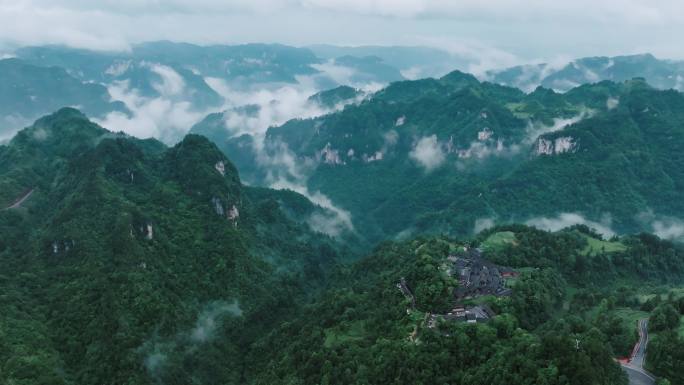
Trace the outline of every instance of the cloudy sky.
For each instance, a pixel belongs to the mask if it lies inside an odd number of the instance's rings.
[[[375,0],[0,0],[0,43],[5,48],[20,45],[54,43],[97,49],[124,49],[131,43],[161,39],[205,44],[214,43],[275,42],[296,45],[323,43],[350,45],[378,44],[387,45],[424,45],[441,47],[457,53],[485,55],[501,62],[511,62],[605,54],[651,52],[661,57],[684,58],[684,49],[678,40],[684,33],[684,1],[673,0]]]

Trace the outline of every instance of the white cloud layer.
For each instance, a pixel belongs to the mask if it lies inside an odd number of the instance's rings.
[[[435,135],[424,137],[418,140],[409,155],[413,159],[428,172],[429,172],[440,166],[446,159],[446,155],[440,143]]]
[[[495,222],[494,218],[478,218],[475,222],[474,226],[473,231],[474,234],[478,234],[483,231],[491,228],[495,226]]]
[[[555,232],[574,225],[585,225],[593,229],[604,237],[613,237],[616,233],[611,228],[611,219],[607,216],[602,218],[601,222],[592,221],[577,213],[562,213],[555,217],[538,217],[525,221],[527,225],[543,230]]]
[[[132,116],[119,112],[111,112],[103,119],[95,119],[94,121],[104,127],[114,131],[121,131],[140,138],[148,138],[153,137],[169,143],[173,143],[184,135],[190,127],[207,115],[208,111],[195,111],[189,101],[175,101],[169,98],[170,94],[182,93],[182,79],[178,79],[170,75],[170,80],[168,79],[158,86],[162,92],[162,96],[157,98],[149,98],[141,96],[137,90],[130,88],[127,81],[114,83],[107,88],[113,100],[122,101],[131,112]],[[181,84],[174,82],[181,80]],[[171,84],[166,84],[168,80]]]
[[[90,1],[64,0],[0,0],[0,41],[5,44],[37,44],[56,43],[104,50],[125,49],[133,42],[165,39],[200,43],[279,42],[298,45],[318,43],[407,45],[426,44],[435,45],[463,55],[476,55],[480,61],[470,70],[479,71],[484,67],[507,65],[518,57],[547,59],[562,54],[582,56],[650,51],[661,56],[684,57],[677,38],[684,34],[684,3],[676,0],[649,1],[645,0],[606,0],[598,2],[591,0],[559,1],[535,0],[514,1],[508,0],[460,0],[202,0],[110,0]]]
[[[648,210],[637,215],[637,219],[647,227],[649,231],[664,239],[682,242],[684,242],[684,221],[678,218],[660,215],[656,215],[652,210]]]
[[[330,199],[319,191],[310,191],[307,186],[308,173],[315,165],[305,159],[300,159],[282,143],[270,144],[269,148],[265,149],[265,136],[268,128],[280,125],[294,118],[304,119],[319,116],[343,108],[344,103],[329,109],[309,101],[309,97],[320,90],[316,88],[313,77],[302,76],[297,79],[299,83],[282,85],[261,85],[257,88],[246,90],[232,88],[229,84],[220,79],[210,78],[205,79],[208,84],[226,100],[224,117],[227,138],[249,134],[253,139],[253,149],[258,164],[268,171],[267,183],[271,188],[292,190],[305,196],[313,202],[326,210],[326,214],[316,213],[309,218],[308,223],[313,230],[322,232],[335,237],[342,235],[346,231],[354,231],[351,214],[333,203]],[[354,73],[352,69],[344,69],[338,66],[323,66],[318,69],[336,81],[343,83],[349,80]],[[235,107],[250,106],[258,106],[258,111],[251,113]],[[373,90],[379,85],[355,85],[363,89]]]

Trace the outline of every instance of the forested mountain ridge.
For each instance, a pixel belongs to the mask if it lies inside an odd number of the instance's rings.
[[[680,285],[684,277],[683,250],[678,246],[645,234],[606,241],[587,228],[581,226],[551,233],[517,225],[492,229],[467,242],[440,237],[417,238],[409,241],[382,243],[367,257],[345,270],[318,301],[304,308],[294,320],[280,327],[254,348],[253,359],[260,363],[252,373],[256,384],[303,383],[372,384],[438,383],[465,384],[626,384],[627,380],[612,357],[627,355],[636,343],[634,324],[623,316],[639,310],[638,285],[670,283]],[[502,266],[513,266],[520,274],[505,284],[513,290],[509,295],[483,295],[454,301],[452,289],[466,284],[453,281],[462,273],[452,265],[472,252],[474,246],[479,246],[483,256]],[[486,321],[473,323],[455,319],[459,308],[485,307],[494,317]],[[435,322],[434,314],[447,314]]]
[[[620,314],[642,307],[635,284],[681,284],[684,277],[683,250],[674,244],[646,234],[605,239],[584,225],[553,233],[518,225],[491,228],[472,239],[423,237],[401,242],[382,242],[370,255],[346,266],[336,264],[352,257],[354,252],[329,237],[310,231],[309,217],[327,212],[296,193],[243,186],[236,168],[206,137],[190,135],[170,149],[156,140],[140,140],[100,128],[75,109],[63,109],[20,132],[7,146],[0,146],[0,182],[7,187],[0,213],[0,289],[0,333],[0,380],[17,384],[152,384],[159,383],[246,384],[315,383],[390,384],[441,382],[459,384],[625,384],[626,379],[612,358],[627,354],[635,340],[632,324]],[[483,257],[508,274],[501,293],[455,299],[453,292],[460,286],[458,259]],[[447,312],[457,305],[487,310],[487,322],[449,321]],[[669,357],[671,346],[660,342],[658,356]]]
[[[0,210],[0,251],[2,302],[0,344],[1,382],[22,384],[151,383],[170,380],[185,382],[191,378],[226,383],[244,383],[241,374],[245,349],[264,331],[280,321],[300,301],[322,286],[332,265],[350,253],[328,237],[310,231],[306,221],[311,214],[324,211],[297,194],[242,186],[236,169],[212,143],[200,136],[189,136],[169,150],[158,141],[142,141],[108,131],[96,125],[75,109],[63,109],[19,133],[9,145],[0,147],[0,182],[3,186],[3,209],[31,190],[29,197],[15,208]]]
[[[54,111],[62,107],[77,106],[93,117],[102,117],[111,112],[117,111],[125,114],[130,112],[122,102],[113,102],[106,88],[99,84],[85,83],[69,74],[62,68],[53,66],[49,67],[34,66],[23,60],[11,58],[0,60],[0,128],[19,126],[35,119],[48,111]]]
[[[594,222],[604,222],[618,232],[652,231],[651,225],[642,218],[649,215],[683,217],[681,175],[683,159],[679,149],[684,143],[684,97],[680,92],[656,90],[640,78],[618,83],[608,81],[580,86],[562,94],[541,87],[528,95],[517,89],[479,81],[472,76],[456,71],[442,78],[393,83],[361,103],[349,105],[342,111],[310,119],[298,119],[268,130],[262,147],[255,147],[274,157],[284,152],[296,158],[309,190],[322,192],[341,208],[350,211],[355,225],[373,241],[400,234],[431,232],[470,234],[479,222],[518,222],[572,212]],[[298,178],[288,170],[269,168],[259,169],[250,140],[244,136],[225,141],[220,147],[236,160],[236,165],[251,183],[262,184],[269,173],[279,172],[285,177]]]
[[[529,91],[540,85],[549,88],[561,91],[566,91],[583,84],[598,82],[604,80],[620,82],[636,77],[643,77],[651,84],[660,89],[673,89],[684,90],[684,62],[680,61],[659,59],[650,54],[631,55],[608,57],[589,57],[577,59],[561,65],[547,63],[522,65],[500,70],[490,70],[485,77],[494,82],[519,88]]]

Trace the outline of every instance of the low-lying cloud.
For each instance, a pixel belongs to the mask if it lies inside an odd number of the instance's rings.
[[[212,339],[217,329],[220,325],[221,318],[229,315],[231,316],[238,317],[242,316],[243,312],[240,307],[238,301],[234,300],[232,303],[222,302],[221,301],[210,304],[201,312],[197,320],[195,328],[190,333],[191,338],[193,341],[202,343]]]
[[[478,218],[475,222],[474,226],[473,231],[474,234],[478,234],[483,231],[491,228],[495,226],[495,219],[493,218]]]
[[[648,210],[637,215],[637,220],[643,224],[649,231],[663,239],[684,242],[684,221],[678,218],[660,215],[655,214],[652,210]]]
[[[553,125],[546,125],[539,123],[534,123],[530,122],[527,128],[527,133],[524,142],[526,144],[530,144],[536,141],[539,136],[549,133],[560,131],[568,127],[592,116],[592,111],[586,110],[570,118],[553,118]]]
[[[280,125],[294,118],[308,118],[322,115],[344,107],[344,103],[329,109],[309,100],[310,96],[320,91],[319,84],[321,78],[331,78],[344,84],[353,75],[354,70],[337,66],[323,66],[319,74],[298,77],[296,83],[289,84],[275,83],[255,83],[247,87],[234,86],[224,79],[206,77],[205,82],[225,100],[222,106],[209,108],[193,105],[192,98],[194,90],[189,88],[181,75],[169,66],[157,63],[143,62],[136,65],[149,69],[150,73],[158,76],[160,80],[152,80],[150,85],[158,94],[157,98],[146,96],[132,86],[129,80],[119,80],[107,85],[112,101],[122,101],[132,113],[112,112],[96,122],[113,131],[123,131],[131,135],[143,138],[154,137],[170,144],[180,140],[193,125],[212,112],[225,111],[226,132],[227,138],[247,134],[254,136],[256,145],[263,145],[263,137],[269,127]],[[119,73],[129,67],[130,63],[118,63],[111,71]],[[365,84],[358,87],[370,92],[381,86],[376,84]],[[240,108],[246,106],[258,106],[257,112],[253,115]]]
[[[309,226],[314,230],[327,234],[334,237],[337,237],[348,231],[354,232],[351,213],[334,205],[330,198],[318,191],[312,193],[306,186],[306,182],[303,178],[296,181],[292,181],[282,178],[271,184],[271,187],[277,189],[286,189],[294,191],[306,197],[312,202],[326,210],[324,213],[317,212],[311,215],[308,221]]]
[[[281,125],[294,118],[309,118],[322,115],[332,111],[308,100],[310,96],[319,91],[307,78],[301,78],[299,83],[282,85],[274,84],[262,84],[246,90],[233,87],[223,79],[213,78],[206,78],[205,81],[220,95],[225,99],[226,103],[223,108],[225,112],[224,117],[226,125],[226,132],[229,137],[248,134],[257,138],[263,137],[269,127]],[[242,106],[258,106],[258,110],[253,115],[235,108]]]
[[[269,187],[277,189],[287,189],[300,193],[319,206],[326,209],[326,213],[315,213],[308,221],[310,228],[336,237],[347,231],[354,231],[350,213],[334,204],[330,199],[319,191],[311,192],[307,186],[307,177],[317,165],[313,159],[300,158],[283,142],[271,140],[266,144],[266,134],[269,128],[281,125],[292,119],[304,119],[317,117],[342,109],[348,104],[361,102],[365,95],[378,89],[380,85],[372,83],[364,85],[352,84],[363,92],[357,99],[340,102],[337,106],[327,107],[310,100],[311,96],[321,91],[317,86],[321,77],[328,77],[340,84],[349,84],[354,74],[354,70],[331,63],[316,66],[322,73],[309,76],[299,76],[295,84],[269,84],[257,85],[246,89],[233,86],[223,79],[208,78],[204,81],[226,100],[223,116],[226,132],[226,139],[247,135],[252,137],[253,150],[257,164],[267,173],[265,182]],[[389,142],[397,138],[388,137]],[[241,108],[248,105],[252,108]]]
[[[612,221],[609,216],[604,216],[600,222],[589,220],[580,214],[576,213],[562,213],[555,217],[536,217],[524,222],[529,226],[535,227],[542,230],[555,232],[576,225],[585,225],[588,227],[593,229],[604,237],[613,237],[616,233],[611,229]]]
[[[143,363],[149,375],[160,384],[168,369],[172,358],[184,357],[193,354],[205,344],[211,342],[216,337],[216,333],[226,320],[230,318],[241,317],[243,312],[237,299],[230,302],[217,301],[207,304],[199,313],[194,327],[190,330],[182,331],[171,337],[167,338],[154,337],[148,341],[139,350],[144,356]]]
[[[413,149],[410,151],[409,156],[413,159],[428,172],[432,171],[445,162],[446,156],[445,152],[435,134],[430,136],[420,138],[416,143]]]
[[[94,119],[95,122],[113,131],[121,131],[140,138],[148,138],[153,137],[170,144],[181,139],[191,126],[208,114],[211,111],[196,111],[189,101],[174,101],[169,95],[178,93],[179,84],[159,84],[160,89],[164,92],[160,97],[153,98],[141,96],[138,90],[130,87],[128,81],[118,81],[107,87],[113,100],[122,101],[130,111],[132,115],[116,111],[108,114],[102,119]]]
[[[182,94],[185,88],[185,83],[182,77],[174,70],[172,68],[165,65],[157,64],[147,64],[152,72],[160,76],[162,82],[154,82],[152,85],[157,92],[164,97],[170,97]]]

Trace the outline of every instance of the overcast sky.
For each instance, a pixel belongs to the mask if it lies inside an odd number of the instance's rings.
[[[52,43],[105,50],[124,49],[131,43],[154,40],[184,41],[202,44],[217,43],[274,42],[301,46],[318,43],[345,45],[421,45],[436,46],[458,53],[486,56],[503,64],[540,59],[551,60],[570,57],[651,52],[662,58],[684,58],[684,46],[680,43],[684,32],[684,0],[376,0],[18,0],[0,0],[0,43],[4,47]]]

